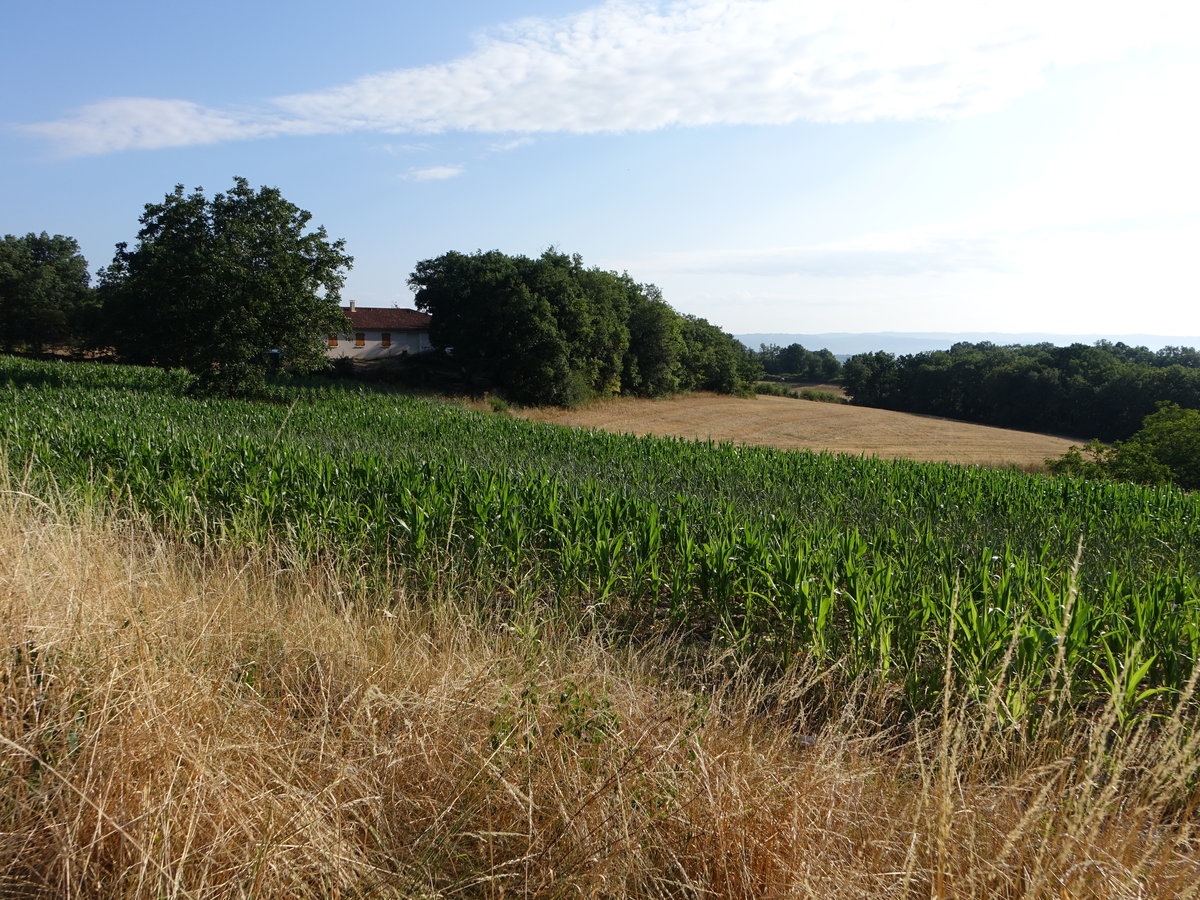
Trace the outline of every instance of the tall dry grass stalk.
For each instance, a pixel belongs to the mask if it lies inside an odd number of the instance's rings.
[[[281,556],[205,553],[164,543],[136,523],[7,490],[0,495],[0,677],[5,685],[0,730],[0,895],[7,897],[1188,897],[1200,888],[1195,711],[1190,695],[1173,718],[1113,736],[1114,715],[1104,710],[1034,742],[990,712],[948,702],[940,716],[899,736],[873,725],[889,702],[886,691],[851,685],[825,690],[825,709],[806,711],[802,702],[830,673],[797,671],[769,686],[735,678],[692,692],[664,651],[621,652],[534,617],[501,626],[465,602],[341,587],[332,572],[281,564]]]

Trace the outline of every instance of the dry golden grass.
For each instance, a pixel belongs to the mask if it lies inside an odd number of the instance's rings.
[[[575,410],[540,408],[517,411],[526,418],[564,425],[638,434],[668,435],[794,449],[967,464],[1040,468],[1046,458],[1061,456],[1075,441],[1066,438],[990,427],[956,421],[882,410],[761,395],[746,399],[709,393],[649,400],[626,398],[597,402]]]
[[[164,543],[135,524],[0,492],[0,670],[5,696],[0,723],[0,895],[7,897],[845,897],[1187,897],[1200,887],[1195,788],[1200,754],[1181,713],[1157,729],[1113,740],[1105,714],[1034,745],[993,725],[996,717],[947,705],[939,720],[919,724],[904,735],[874,725],[888,714],[888,692],[838,684],[828,673],[798,671],[772,686],[708,675],[691,686],[666,651],[620,652],[533,615],[492,620],[458,587],[419,599],[375,588],[351,591],[329,571],[286,564],[286,554],[201,552]],[[815,684],[828,686],[822,707],[804,706]]]

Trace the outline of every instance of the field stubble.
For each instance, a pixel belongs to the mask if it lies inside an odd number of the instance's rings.
[[[540,408],[518,411],[523,418],[563,425],[626,433],[681,437],[779,448],[979,465],[1040,469],[1047,458],[1061,456],[1077,439],[1010,430],[926,416],[828,403],[821,403],[763,395],[745,399],[703,392],[690,395],[660,399],[622,399],[600,401],[575,410]]]

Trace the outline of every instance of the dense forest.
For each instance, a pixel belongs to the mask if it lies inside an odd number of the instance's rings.
[[[522,403],[573,405],[601,395],[658,396],[697,388],[730,393],[746,390],[760,371],[757,357],[732,337],[704,319],[678,313],[665,302],[657,286],[635,282],[629,275],[584,266],[580,256],[563,254],[551,248],[537,258],[507,255],[497,250],[467,254],[451,252],[418,263],[408,283],[416,293],[416,306],[432,315],[431,340],[436,348],[447,350],[472,379]]]
[[[843,366],[844,385],[854,404],[952,418],[999,426],[1113,441],[1131,437],[1162,401],[1188,408],[1200,408],[1200,353],[1191,348],[1167,347],[1157,351],[1102,341],[1094,345],[1074,344],[1064,347],[1048,344],[1000,346],[988,342],[955,344],[951,349],[896,357],[883,351],[852,356]]]

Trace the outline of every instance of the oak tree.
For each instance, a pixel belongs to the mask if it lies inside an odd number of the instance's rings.
[[[7,353],[20,349],[40,352],[50,346],[74,343],[81,327],[80,322],[89,302],[89,279],[88,266],[74,238],[43,233],[22,236],[6,235],[0,241],[0,345]]]
[[[342,240],[330,241],[324,228],[308,229],[311,215],[283,198],[277,187],[253,189],[245,178],[235,178],[233,188],[210,199],[199,188],[188,194],[180,184],[160,202],[145,205],[135,247],[119,243],[112,264],[100,272],[100,289],[109,339],[122,358],[134,362],[184,367],[196,375],[198,387],[207,392],[237,394],[260,382],[269,365],[268,353],[276,350],[295,371],[311,371],[324,363],[323,340],[325,334],[346,331],[349,326],[340,307],[340,290],[352,262]]]

